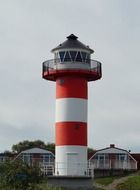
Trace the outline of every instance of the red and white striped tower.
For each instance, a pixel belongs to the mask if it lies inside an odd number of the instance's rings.
[[[87,46],[80,42],[75,35],[71,34],[71,35],[67,37],[67,40],[52,50],[54,54],[54,59],[43,62],[43,78],[47,80],[56,81],[56,116],[55,131],[56,137],[55,141],[56,145],[55,171],[55,175],[66,176],[83,176],[87,175],[87,111],[88,89],[88,81],[93,81],[97,80],[101,78],[101,63],[97,61],[90,59],[90,56],[94,51]]]

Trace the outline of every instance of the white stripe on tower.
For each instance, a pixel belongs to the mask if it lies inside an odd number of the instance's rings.
[[[87,101],[86,99],[76,98],[60,98],[56,100],[56,122],[68,121],[85,122],[86,124],[87,120]]]
[[[87,157],[87,81],[86,79],[74,76],[64,76],[56,80],[56,175],[85,175],[86,170],[87,166],[86,167]]]

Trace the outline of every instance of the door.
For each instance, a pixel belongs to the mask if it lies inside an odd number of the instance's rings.
[[[98,157],[98,167],[99,169],[103,169],[105,166],[105,155],[103,154],[99,154]]]
[[[76,153],[67,153],[67,175],[77,175],[78,173],[78,154]]]

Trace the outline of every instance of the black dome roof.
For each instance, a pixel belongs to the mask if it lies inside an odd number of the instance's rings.
[[[65,49],[66,47],[66,49],[69,48],[74,48],[86,50],[90,51],[90,53],[92,53],[95,51],[91,49],[90,50],[89,46],[87,46],[79,41],[78,39],[77,41],[78,37],[73,34],[72,34],[68,36],[66,41],[65,41],[61,44],[55,48],[53,49],[52,50],[53,53],[55,50]]]

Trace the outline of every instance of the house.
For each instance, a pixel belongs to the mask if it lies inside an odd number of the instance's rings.
[[[39,148],[30,148],[32,149],[25,150],[21,152],[16,156],[15,160],[20,160],[20,159],[30,165],[38,164],[38,165],[42,170],[45,176],[46,175],[52,175],[54,172],[54,163],[55,157],[53,153],[47,150]]]
[[[0,153],[0,163],[10,160],[13,160],[16,155],[17,154],[9,153]]]
[[[137,159],[137,169],[140,170],[140,153],[131,153],[131,155],[136,161]]]
[[[7,156],[3,153],[0,153],[0,163],[3,162],[7,160]]]
[[[89,159],[90,167],[92,167],[94,168],[95,176],[102,175],[104,176],[109,175],[118,175],[122,174],[127,171],[136,171],[137,169],[137,162],[135,158],[126,150],[115,147],[115,145],[113,144],[111,144],[110,147],[109,147],[99,150]]]

